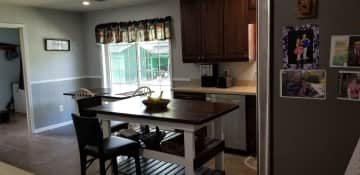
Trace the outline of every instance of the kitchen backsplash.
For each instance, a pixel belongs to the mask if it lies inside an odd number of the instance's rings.
[[[234,81],[234,85],[252,86],[256,86],[256,61],[251,61],[253,62],[239,62],[223,63],[219,64],[219,72],[223,72],[225,68],[230,70],[230,75],[233,77]],[[173,82],[173,87],[188,86],[200,86],[201,82],[200,77],[200,68],[198,78],[188,78],[184,77],[178,78],[180,77],[174,77]]]
[[[230,71],[231,76],[236,80],[252,80],[256,81],[256,61],[251,61],[253,62],[239,62],[223,63],[219,64],[219,72],[223,72],[224,69],[228,68]]]

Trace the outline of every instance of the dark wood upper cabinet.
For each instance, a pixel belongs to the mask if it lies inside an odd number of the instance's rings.
[[[183,62],[193,62],[196,60],[200,60],[200,59],[202,55],[201,24],[201,10],[202,0],[181,0],[181,10],[182,32],[183,58]]]
[[[257,1],[258,0],[249,0],[249,9],[256,9]]]
[[[248,61],[248,22],[249,0],[180,0],[181,4],[182,30],[182,34],[183,62],[188,63],[210,62],[243,61]]]
[[[249,0],[249,10],[248,14],[249,18],[248,19],[249,23],[254,24],[256,24],[256,9],[257,1],[255,0]]]
[[[235,60],[244,59],[247,61],[248,53],[248,15],[248,0],[224,0],[224,47],[224,55],[225,59],[231,60]]]
[[[223,54],[224,41],[223,38],[223,22],[224,12],[223,4],[222,0],[202,0],[201,18],[202,36],[202,47],[203,55],[202,59],[211,60],[215,61],[222,58]]]

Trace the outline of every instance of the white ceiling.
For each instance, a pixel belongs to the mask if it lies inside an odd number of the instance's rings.
[[[62,10],[77,11],[83,12],[97,10],[107,9],[111,8],[129,6],[133,5],[142,4],[154,1],[158,1],[156,0],[106,0],[102,2],[91,0],[91,5],[89,6],[83,6],[82,4],[82,0],[0,0],[0,5],[3,4],[8,4],[17,5],[28,6],[44,8],[58,9]]]

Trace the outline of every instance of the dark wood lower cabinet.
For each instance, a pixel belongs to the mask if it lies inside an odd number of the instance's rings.
[[[174,91],[173,96],[175,99],[192,100],[202,101],[206,101],[206,94],[204,93],[197,93],[181,92],[175,92]]]
[[[247,143],[247,152],[252,155],[257,155],[257,122],[256,115],[257,117],[256,111],[257,113],[256,104],[256,96],[246,96],[246,123]]]
[[[257,110],[256,105],[256,96],[254,95],[252,96],[246,96],[245,102],[246,106],[245,108],[246,110],[246,142],[247,146],[246,150],[244,150],[226,149],[225,151],[229,153],[233,153],[243,155],[257,155],[257,123],[256,114]],[[206,94],[204,93],[198,93],[178,92],[174,92],[174,98],[180,99],[205,101],[206,99]],[[197,136],[203,136],[207,135],[207,131],[206,128],[203,128],[196,132]]]

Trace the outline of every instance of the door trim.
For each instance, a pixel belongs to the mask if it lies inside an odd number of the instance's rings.
[[[23,24],[2,23],[0,23],[0,24],[0,28],[14,29],[18,29],[19,31],[20,47],[22,58],[21,56],[23,66],[23,70],[24,84],[26,100],[27,124],[28,132],[32,134],[33,132],[34,134],[34,116],[32,98],[32,93],[31,84],[30,79],[31,81],[30,74],[30,61],[28,44],[27,29],[25,25]]]

